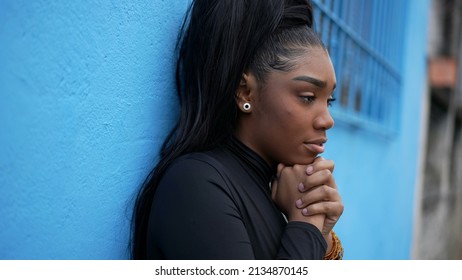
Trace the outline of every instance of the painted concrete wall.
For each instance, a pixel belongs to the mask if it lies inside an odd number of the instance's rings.
[[[336,119],[336,124],[329,136],[328,151],[326,155],[336,162],[335,176],[345,204],[345,211],[336,229],[342,238],[345,249],[345,259],[411,259],[411,244],[413,232],[415,195],[416,188],[419,183],[418,176],[422,170],[420,157],[423,127],[423,110],[426,93],[426,66],[427,34],[426,29],[428,17],[429,1],[410,0],[408,4],[407,26],[405,26],[406,42],[403,52],[403,75],[399,124],[396,134],[385,137],[365,127],[358,127],[339,116]]]
[[[1,0],[0,6],[0,144],[0,259],[118,259],[127,257],[128,227],[131,211],[131,199],[147,172],[162,140],[176,113],[172,80],[174,43],[187,0],[179,1],[146,0],[99,3],[101,1],[27,1]],[[346,205],[345,212],[337,228],[346,249],[345,258],[362,259],[409,258],[412,225],[413,197],[416,181],[418,156],[420,104],[425,82],[425,34],[427,1],[411,0],[407,45],[403,65],[406,79],[404,83],[400,128],[397,134],[388,138],[338,119],[335,128],[329,135],[330,140],[326,156],[336,161],[336,177]]]
[[[176,113],[173,80],[173,53],[175,41],[186,6],[187,1],[140,0],[122,1],[60,1],[40,0],[34,1],[0,0],[0,259],[118,259],[127,257],[128,228],[131,211],[131,198],[144,178],[162,140]]]

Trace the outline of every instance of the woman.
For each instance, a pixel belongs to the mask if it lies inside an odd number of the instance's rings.
[[[164,143],[159,162],[148,178],[138,197],[134,214],[133,258],[140,259],[307,259],[341,258],[341,246],[332,229],[343,211],[343,206],[332,175],[334,163],[316,156],[324,151],[326,132],[334,123],[328,111],[335,85],[335,74],[328,54],[320,39],[312,29],[312,9],[308,0],[195,0],[192,4],[181,33],[177,73],[177,86],[181,107],[181,114],[177,124]]]

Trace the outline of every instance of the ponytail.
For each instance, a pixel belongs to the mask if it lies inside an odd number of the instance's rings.
[[[163,175],[172,162],[180,156],[188,153],[209,150],[223,143],[232,136],[237,122],[238,113],[235,101],[235,94],[243,73],[247,70],[252,71],[260,82],[264,82],[267,73],[271,71],[286,71],[292,66],[290,61],[308,46],[323,45],[311,28],[313,23],[312,9],[308,0],[194,0],[189,8],[181,30],[177,45],[176,87],[181,111],[178,121],[162,145],[159,162],[147,177],[137,198],[132,223],[132,254],[135,259],[146,259],[147,226],[153,197]]]

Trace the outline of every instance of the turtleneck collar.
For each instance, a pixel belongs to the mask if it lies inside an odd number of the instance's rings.
[[[239,160],[241,162],[248,167],[249,171],[250,172],[255,174],[259,184],[266,187],[271,180],[275,172],[275,168],[273,168],[261,157],[255,152],[235,137],[233,136],[228,142],[226,146]]]

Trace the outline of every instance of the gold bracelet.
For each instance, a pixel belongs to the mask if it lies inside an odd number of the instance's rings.
[[[324,260],[342,260],[343,258],[343,256],[344,250],[340,240],[333,230],[331,231],[332,237],[332,247],[330,251],[324,256]]]

